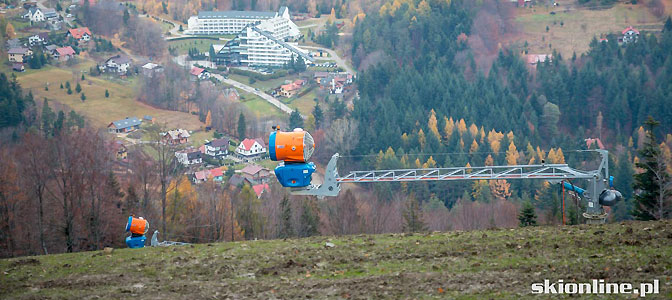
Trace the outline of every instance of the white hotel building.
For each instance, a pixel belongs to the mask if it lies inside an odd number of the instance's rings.
[[[301,34],[297,26],[291,21],[288,9],[284,6],[277,12],[215,12],[199,13],[198,17],[192,17],[189,21],[189,34],[227,34],[234,33],[238,36],[223,45],[212,45],[217,56],[212,60],[221,64],[251,66],[266,66],[281,67],[290,62],[291,59],[301,57],[307,63],[315,61],[306,50],[300,49],[296,43],[286,42],[289,40],[298,38]]]
[[[277,34],[272,31],[264,30],[262,25],[256,26],[249,26],[236,38],[239,39],[238,51],[240,60],[239,64],[251,66],[272,66],[281,67],[288,63],[293,58],[302,57],[306,64],[314,61],[307,51],[299,48],[298,45],[288,43],[278,36],[283,34]]]
[[[199,35],[211,35],[238,34],[249,25],[262,23],[267,23],[266,27],[271,26],[274,28],[265,28],[264,30],[272,30],[277,33],[276,37],[284,39],[289,38],[297,38],[300,34],[299,29],[291,20],[288,8],[283,6],[276,12],[240,11],[203,11],[199,12],[198,16],[193,16],[188,19],[188,28],[184,34]]]

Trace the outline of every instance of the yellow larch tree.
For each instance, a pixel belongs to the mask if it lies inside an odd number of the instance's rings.
[[[465,121],[463,120],[465,119],[460,119],[457,125],[458,132],[462,135],[467,132],[467,126]]]
[[[435,137],[439,140],[441,139],[438,128],[438,122],[437,120],[435,111],[432,109],[428,120],[428,127],[431,133],[435,135]]]
[[[506,160],[508,165],[516,165],[519,157],[519,154],[513,140],[511,140],[510,144],[507,151],[506,152]]]
[[[208,112],[206,116],[205,122],[205,126],[207,127],[211,127],[212,125],[212,117],[211,112],[209,109]]]
[[[8,38],[8,39],[12,39],[16,37],[14,26],[10,23],[8,22],[5,29],[5,33]]]
[[[426,137],[424,132],[421,128],[418,132],[418,142],[420,143],[421,149],[424,149],[426,141]]]
[[[449,118],[444,117],[445,122],[444,129],[444,137],[446,141],[450,140],[450,138],[452,135],[455,128],[455,124],[452,118],[452,117],[448,119]]]
[[[537,145],[536,152],[538,159],[539,163],[540,162],[545,159],[546,155],[544,151],[538,146]]]
[[[548,153],[547,156],[547,163],[552,163],[552,164],[556,162],[557,161],[556,152],[554,148],[551,148]]]
[[[478,132],[478,128],[473,122],[469,127],[469,131],[472,137],[477,137]]]
[[[561,148],[559,148],[556,150],[555,157],[556,161],[553,163],[560,164],[564,164],[565,162],[565,158],[563,152]]]
[[[469,152],[470,153],[474,153],[478,151],[479,146],[477,142],[475,141],[477,140],[473,140],[470,147]]]
[[[494,159],[490,153],[486,158],[485,161],[485,166],[493,166],[494,164]]]
[[[479,132],[480,144],[483,144],[486,136],[483,126],[481,126]]]
[[[431,155],[425,163],[424,163],[422,167],[425,168],[432,168],[436,167],[436,160],[435,162],[433,158]]]
[[[490,189],[493,196],[499,199],[508,199],[511,195],[512,193],[510,189],[510,183],[509,183],[505,180],[491,180],[489,183]]]

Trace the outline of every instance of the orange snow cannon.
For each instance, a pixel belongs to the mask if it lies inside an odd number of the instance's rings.
[[[270,134],[269,141],[269,154],[272,161],[283,161],[289,163],[304,163],[308,161],[312,155],[315,149],[315,144],[312,136],[307,132],[300,128],[297,128],[290,132],[283,132],[278,129]]]
[[[144,235],[148,230],[149,226],[148,221],[142,218],[143,217],[138,218],[132,217],[134,216],[129,216],[129,217],[126,229],[127,232],[131,232],[134,235]]]

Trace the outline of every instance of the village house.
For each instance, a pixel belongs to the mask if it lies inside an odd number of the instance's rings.
[[[530,65],[536,66],[539,63],[543,63],[547,61],[552,63],[552,54],[529,54],[525,56],[525,58],[526,62]]]
[[[640,34],[640,32],[632,27],[632,26],[627,27],[629,28],[625,28],[622,32],[622,36],[623,37],[619,38],[619,42],[626,44],[631,42],[635,42],[637,41]]]
[[[230,189],[233,190],[245,184],[246,183],[252,185],[256,185],[257,183],[239,174],[235,174],[233,175],[232,175],[228,182]]]
[[[239,145],[236,149],[236,153],[242,158],[247,159],[255,158],[260,156],[267,152],[266,147],[264,141],[260,138],[255,139],[251,139],[245,138]]]
[[[108,72],[117,73],[121,75],[126,75],[132,62],[129,56],[120,54],[111,57],[106,60],[105,64],[99,67],[102,72]]]
[[[143,76],[151,78],[156,74],[163,72],[163,67],[157,64],[153,63],[148,63],[142,66],[142,72]]]
[[[119,161],[123,161],[127,160],[128,152],[127,147],[120,141],[113,141],[111,146],[112,150],[115,154],[117,160]]]
[[[75,28],[69,29],[68,34],[67,32],[66,37],[71,37],[78,41],[79,42],[85,42],[89,41],[92,37],[92,35],[88,27],[82,27],[78,28]]]
[[[265,182],[270,175],[270,170],[267,169],[255,164],[251,164],[246,166],[241,170],[240,169],[240,173],[243,177],[247,178],[252,181],[259,182]]]
[[[205,80],[210,78],[210,73],[206,70],[202,68],[198,67],[192,67],[190,74],[200,80]]]
[[[16,72],[21,72],[25,71],[25,68],[23,64],[21,63],[13,63],[12,66],[12,70]]]
[[[51,54],[52,56],[55,55],[56,51],[55,50],[59,48],[57,45],[51,44],[46,46],[45,47],[45,52]]]
[[[163,134],[163,137],[164,143],[172,145],[176,145],[188,143],[188,138],[189,140],[190,135],[188,131],[183,129],[177,129],[175,130],[171,130]]]
[[[48,40],[49,36],[47,32],[42,32],[37,34],[36,34],[29,37],[28,40],[30,46],[33,46],[41,44],[46,44]]]
[[[315,81],[319,86],[321,90],[328,90],[330,94],[341,94],[345,92],[349,86],[353,83],[354,79],[353,75],[346,72],[335,73],[321,72],[315,72],[313,77]]]
[[[154,117],[153,117],[149,115],[145,115],[144,117],[143,115],[143,122],[149,122],[153,124],[155,120]]]
[[[199,171],[194,173],[194,176],[192,180],[195,184],[205,182],[211,179],[215,182],[222,182],[224,177],[224,172],[226,169],[226,167],[217,167],[219,168],[214,168],[212,169]]]
[[[139,129],[141,122],[138,118],[134,117],[127,118],[110,123],[107,127],[109,133],[126,133],[134,131]]]
[[[34,7],[30,7],[27,12],[23,16],[23,18],[28,19],[32,22],[34,23],[41,22],[45,21],[46,19],[44,12],[40,8]]]
[[[212,141],[208,142],[204,145],[204,154],[205,154],[212,157],[219,157],[224,156],[228,154],[229,143],[228,139],[223,138],[221,139],[216,139]]]
[[[190,148],[188,149],[187,149],[175,152],[175,155],[179,163],[183,164],[184,166],[188,166],[202,163],[202,155],[201,153],[198,149]]]
[[[55,49],[53,55],[53,57],[59,61],[67,61],[72,58],[77,54],[71,46],[66,46],[68,47],[63,47]]]
[[[252,187],[254,191],[257,196],[257,198],[261,198],[262,195],[264,191],[270,190],[270,188],[268,184],[266,183],[262,183],[264,184],[259,184],[255,185]]]
[[[10,62],[14,62],[21,63],[25,62],[33,53],[30,49],[20,47],[22,48],[13,48],[9,49],[8,54],[8,58]]]
[[[289,98],[297,94],[305,83],[305,81],[300,79],[298,79],[293,82],[288,84],[286,84],[281,86],[280,94],[281,96]]]

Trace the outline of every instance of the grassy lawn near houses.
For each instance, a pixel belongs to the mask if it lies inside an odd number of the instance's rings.
[[[191,135],[191,136],[189,140],[190,144],[195,147],[199,147],[205,144],[205,140],[209,140],[210,141],[214,139],[214,131],[212,130],[206,133],[203,129],[198,131],[194,131]]]
[[[313,87],[311,91],[302,96],[298,98],[290,98],[288,104],[292,108],[298,109],[302,114],[307,115],[311,114],[315,105],[315,101],[313,100],[317,97],[316,92],[317,87]],[[320,105],[324,111],[326,107],[322,101]]]
[[[276,118],[286,118],[287,114],[283,113],[276,107],[256,95],[250,93],[246,93],[239,90],[241,97],[241,102],[253,113],[259,118],[275,117]]]
[[[298,77],[294,75],[290,75],[283,77],[275,79],[271,79],[263,81],[261,80],[256,80],[254,83],[250,84],[250,77],[242,75],[236,74],[229,74],[229,78],[231,79],[264,91],[272,90],[279,87],[284,84],[286,80],[294,80],[298,78]]]
[[[179,55],[180,54],[187,54],[190,48],[194,48],[198,49],[201,53],[208,53],[211,45],[216,44],[225,44],[225,41],[208,39],[186,39],[182,40],[168,41],[168,47],[176,48]]]
[[[17,79],[24,89],[32,91],[36,101],[41,102],[45,97],[52,101],[65,105],[86,116],[91,125],[102,128],[107,126],[112,121],[129,117],[142,117],[146,115],[151,115],[160,123],[165,123],[170,127],[178,127],[190,130],[200,129],[202,125],[197,116],[182,112],[171,111],[155,108],[135,100],[135,80],[128,80],[121,82],[113,82],[91,76],[86,76],[86,80],[79,82],[86,97],[85,101],[80,100],[80,95],[74,91],[76,84],[81,78],[80,70],[87,70],[91,63],[89,60],[82,63],[71,67],[50,67],[20,75]],[[65,81],[69,81],[72,87],[73,93],[69,96],[64,89],[59,88],[61,83],[65,85]],[[106,88],[110,93],[110,97],[106,99],[104,95]],[[45,91],[44,86],[49,83],[49,91]]]
[[[643,4],[635,5],[623,3],[615,4],[612,8],[597,10],[590,10],[577,5],[575,0],[570,3],[564,3],[559,7],[551,7],[537,6],[533,8],[515,8],[516,16],[514,22],[519,28],[518,33],[509,40],[514,47],[522,48],[526,40],[530,54],[550,53],[556,48],[564,57],[569,58],[573,52],[580,54],[588,50],[589,44],[593,37],[599,37],[610,33],[619,34],[625,28],[631,25],[641,31],[661,31],[664,19],[657,19]],[[545,31],[548,25],[549,31]]]

